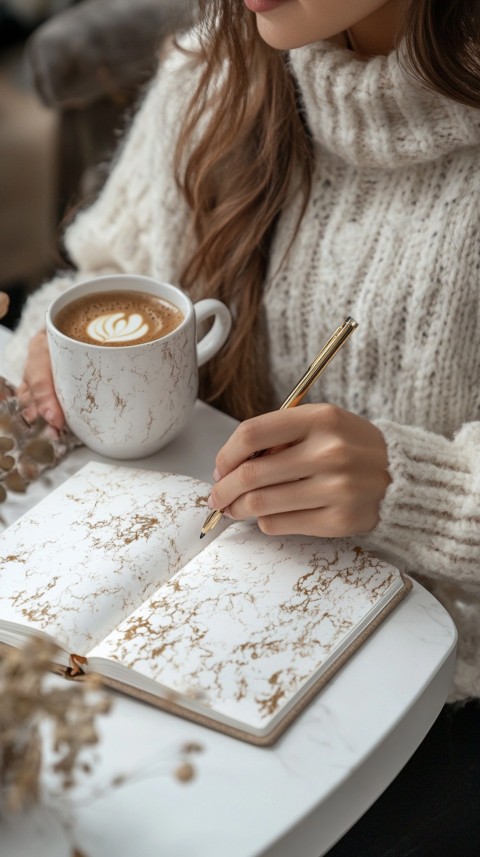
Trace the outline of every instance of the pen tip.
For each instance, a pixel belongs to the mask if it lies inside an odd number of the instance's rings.
[[[201,532],[200,537],[201,540],[204,536],[206,534],[203,532]]]

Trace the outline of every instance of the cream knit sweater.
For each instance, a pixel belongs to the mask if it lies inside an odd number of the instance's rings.
[[[298,234],[286,260],[282,257],[295,225],[300,199],[281,217],[275,237],[266,292],[266,307],[272,371],[279,401],[288,392],[329,333],[349,313],[359,322],[359,330],[314,388],[312,399],[332,402],[375,421],[386,437],[392,482],[383,501],[379,525],[363,541],[366,546],[389,557],[431,589],[453,615],[461,637],[453,699],[480,693],[480,113],[426,91],[406,76],[396,55],[364,61],[342,48],[320,43],[291,52],[291,65],[302,92],[317,157],[313,191]],[[58,277],[30,299],[10,348],[10,358],[20,369],[30,336],[43,326],[44,310],[51,299],[77,279],[108,271],[136,272],[176,282],[192,241],[186,206],[176,189],[172,173],[173,144],[192,86],[192,67],[182,54],[170,55],[148,92],[113,167],[109,181],[95,205],[78,216],[66,235],[66,245],[80,273]]]

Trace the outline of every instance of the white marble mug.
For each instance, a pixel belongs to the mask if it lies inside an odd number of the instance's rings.
[[[70,288],[54,300],[47,311],[46,324],[55,390],[69,427],[90,449],[110,457],[124,459],[145,457],[159,450],[183,430],[188,422],[198,393],[198,368],[216,354],[228,337],[231,326],[231,316],[226,306],[218,300],[206,299],[193,304],[187,295],[175,286],[138,275],[108,275],[83,282]],[[147,292],[170,302],[180,310],[184,317],[180,325],[165,336],[145,343],[113,347],[82,342],[68,336],[58,330],[54,322],[59,312],[74,300],[95,293],[119,290]],[[197,325],[213,318],[213,325],[197,343]]]

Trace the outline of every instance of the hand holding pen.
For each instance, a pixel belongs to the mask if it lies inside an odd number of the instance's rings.
[[[338,328],[279,410],[242,422],[218,454],[214,477],[217,481],[209,499],[209,508],[223,511],[223,514],[235,519],[257,517],[260,530],[270,534],[289,534],[292,533],[332,537],[359,534],[372,529],[378,520],[379,506],[390,481],[386,447],[381,431],[370,421],[330,404],[304,405],[296,408],[307,391],[357,325],[351,318]],[[202,530],[202,535],[210,530],[221,517],[222,512],[211,512]],[[266,449],[272,454],[264,455]]]

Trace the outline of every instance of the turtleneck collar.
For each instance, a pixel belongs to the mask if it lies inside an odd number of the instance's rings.
[[[402,47],[389,55],[365,59],[347,49],[328,42],[319,42],[290,51],[290,65],[302,92],[308,123],[315,142],[349,163],[361,166],[393,169],[409,164],[432,161],[456,150],[480,144],[480,110],[467,107],[430,90],[406,71]]]

